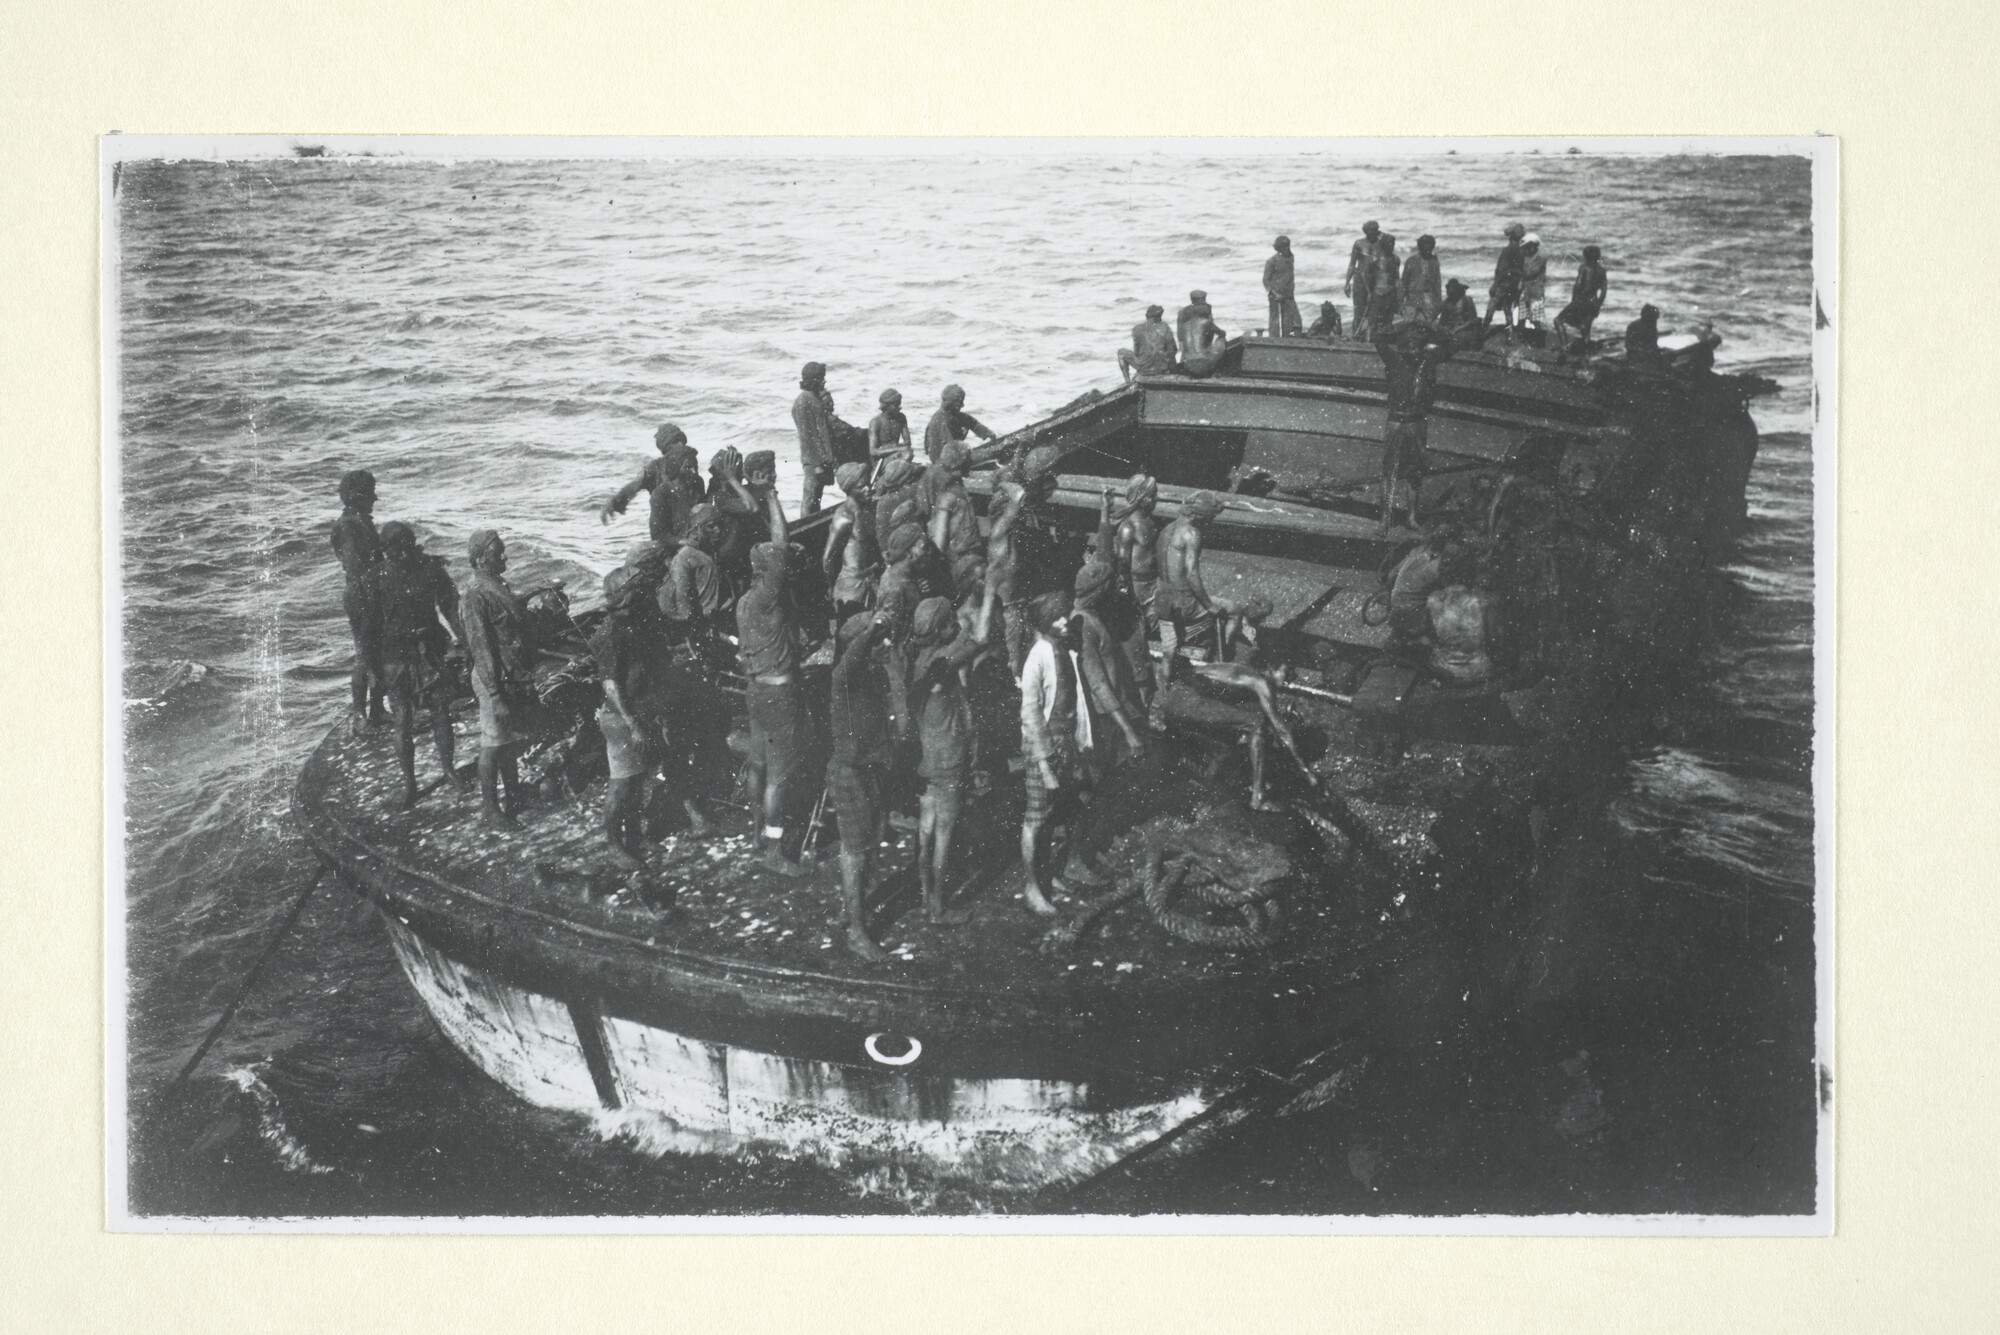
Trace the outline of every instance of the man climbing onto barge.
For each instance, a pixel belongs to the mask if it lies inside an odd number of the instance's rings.
[[[445,655],[450,646],[465,639],[459,616],[459,597],[442,560],[423,551],[410,525],[392,520],[380,530],[384,558],[371,568],[372,602],[379,615],[382,670],[396,724],[403,786],[402,807],[415,807],[420,796],[415,774],[415,726],[419,705],[430,711],[433,736],[445,779],[457,793],[468,787],[456,770]]]
[[[525,606],[502,576],[507,567],[505,544],[494,529],[479,529],[468,538],[468,555],[473,573],[460,592],[460,615],[471,664],[473,691],[479,706],[481,747],[478,769],[482,795],[482,818],[490,825],[506,829],[520,828],[514,814],[519,784],[516,759],[529,737],[526,721],[536,702],[523,633]]]
[[[343,606],[349,621],[354,649],[354,661],[350,677],[353,732],[358,733],[386,720],[382,705],[385,692],[380,647],[379,618],[373,604],[370,586],[371,572],[382,556],[382,544],[371,515],[376,503],[376,480],[367,470],[350,470],[341,477],[338,490],[343,509],[332,525],[329,541],[344,573]]]
[[[660,457],[648,462],[639,475],[612,495],[599,512],[601,522],[608,525],[615,516],[623,515],[631,501],[642,491],[650,494],[649,535],[654,542],[671,543],[684,540],[688,516],[704,496],[698,473],[699,455],[688,443],[685,432],[674,423],[666,423],[657,429],[654,441]]]

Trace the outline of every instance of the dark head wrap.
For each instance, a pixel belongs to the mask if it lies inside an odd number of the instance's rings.
[[[1038,445],[1028,451],[1023,460],[1022,471],[1025,478],[1032,479],[1040,476],[1053,474],[1058,460],[1057,453],[1053,447],[1045,445]]]
[[[783,573],[786,568],[788,553],[786,548],[771,542],[761,542],[752,547],[749,555],[751,567],[755,574],[760,575],[774,572]]]
[[[901,403],[902,396],[899,391],[893,388],[883,390],[878,398],[879,405],[885,409]]]
[[[1454,277],[1448,281],[1445,285],[1447,292],[1456,291],[1461,293],[1467,290],[1467,285],[1460,279]]]
[[[1205,302],[1207,298],[1206,290],[1196,289],[1190,291],[1190,302],[1194,304],[1200,304]]]
[[[966,398],[966,391],[960,386],[956,384],[951,384],[946,386],[942,392],[941,401],[945,406],[954,407],[962,406]]]
[[[350,506],[363,497],[372,497],[376,490],[376,481],[373,474],[366,470],[355,469],[344,473],[340,480],[338,490],[339,498],[344,506]]]
[[[804,364],[801,374],[801,388],[811,388],[823,381],[827,371],[826,365],[815,361],[810,361]]]
[[[913,459],[898,456],[884,464],[876,483],[877,494],[884,494],[914,482],[921,472],[921,467]]]
[[[918,546],[924,537],[924,530],[917,523],[910,522],[897,525],[882,543],[883,558],[891,562],[902,560]]]
[[[693,474],[699,471],[699,456],[697,451],[683,439],[679,442],[668,445],[661,452],[668,465],[671,472]]]
[[[1520,223],[1510,223],[1504,230],[1504,234],[1508,239],[1517,240],[1526,235],[1526,228]]]
[[[709,462],[710,474],[721,475],[731,466],[742,463],[742,454],[733,447],[724,446],[712,455]]]
[[[657,580],[663,573],[670,559],[667,547],[659,542],[645,541],[634,546],[626,557],[623,568],[643,579]]]
[[[1190,495],[1182,502],[1182,514],[1199,522],[1211,521],[1225,509],[1222,499],[1211,491],[1201,490]]]
[[[379,537],[384,548],[389,550],[414,549],[416,544],[414,530],[404,521],[389,521],[380,528]]]
[[[603,581],[604,602],[607,610],[616,613],[628,612],[643,603],[645,594],[643,582],[628,569],[620,568],[607,573]]]
[[[1158,482],[1147,474],[1137,474],[1128,480],[1124,493],[1127,512],[1135,511],[1156,500],[1158,493]]]
[[[1585,260],[1595,261],[1601,259],[1601,248],[1594,244],[1585,246],[1582,253]]]
[[[742,457],[743,474],[747,476],[759,473],[775,474],[776,454],[771,450],[758,450]]]
[[[1163,317],[1164,311],[1163,305],[1153,304],[1147,307],[1146,312],[1147,319],[1155,319]]]
[[[655,432],[655,445],[664,451],[668,446],[687,443],[687,436],[683,429],[673,423],[662,424]]]
[[[963,477],[970,467],[970,448],[962,441],[950,440],[940,450],[935,466],[942,472],[954,477]]]
[[[476,567],[485,552],[490,548],[502,545],[498,532],[488,527],[473,531],[468,540],[468,558]]]
[[[1074,596],[1079,605],[1097,596],[1111,584],[1113,573],[1111,567],[1102,561],[1093,559],[1085,563],[1077,572],[1074,582]]]
[[[843,652],[862,637],[868,630],[878,613],[869,611],[853,613],[840,625],[838,632],[838,647]]]
[[[687,533],[691,535],[695,533],[714,528],[720,516],[720,512],[710,503],[704,502],[697,505],[690,511],[687,523]]]
[[[1278,250],[1288,250],[1290,246],[1290,240],[1288,236],[1280,235],[1274,241],[1274,248]]]
[[[956,627],[956,616],[951,601],[942,597],[931,597],[920,602],[915,609],[911,633],[913,639],[924,644],[936,644],[945,642],[952,638]]]
[[[983,583],[986,560],[981,552],[971,551],[963,554],[954,561],[952,573],[955,587],[963,594],[975,589]]]
[[[1068,615],[1072,606],[1071,594],[1061,590],[1056,590],[1038,596],[1032,604],[1035,625],[1041,632],[1053,634],[1055,622]]]
[[[857,496],[866,485],[868,473],[867,465],[857,462],[849,462],[840,465],[835,472],[836,485],[848,496]]]
[[[1270,599],[1262,595],[1254,595],[1241,605],[1238,611],[1241,616],[1253,624],[1259,624],[1272,613],[1273,605]]]
[[[1379,222],[1375,220],[1369,220],[1363,223],[1363,232],[1371,236],[1375,235],[1379,230]]]

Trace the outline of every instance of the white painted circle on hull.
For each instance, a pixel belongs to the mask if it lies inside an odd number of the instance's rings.
[[[907,1066],[917,1061],[923,1051],[921,1041],[912,1035],[904,1038],[908,1046],[907,1051],[899,1055],[887,1055],[879,1047],[881,1040],[893,1037],[901,1037],[878,1032],[868,1035],[864,1041],[864,1050],[871,1059],[880,1064],[895,1067]]]

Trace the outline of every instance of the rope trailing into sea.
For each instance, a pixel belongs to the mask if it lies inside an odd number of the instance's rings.
[[[256,982],[265,965],[296,923],[308,901],[326,875],[328,868],[322,864],[293,903],[283,922],[249,970],[235,994],[199,1046],[165,1091],[170,1094],[187,1080],[228,1025]]]

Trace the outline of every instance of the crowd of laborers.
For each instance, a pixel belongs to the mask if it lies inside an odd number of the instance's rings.
[[[837,820],[847,945],[865,959],[882,957],[861,916],[887,814],[885,794],[917,788],[918,871],[926,912],[952,922],[947,878],[955,824],[968,793],[988,786],[969,693],[1005,673],[1018,690],[1024,812],[1020,844],[1027,906],[1047,916],[1062,882],[1102,883],[1080,828],[1093,784],[1165,726],[1161,703],[1181,642],[1203,644],[1216,661],[1209,670],[1245,687],[1288,750],[1293,742],[1252,659],[1263,604],[1238,605],[1208,593],[1201,575],[1202,534],[1224,508],[1213,492],[1190,495],[1172,523],[1155,523],[1156,482],[1142,475],[1103,495],[1094,556],[1061,528],[1054,509],[1056,452],[1045,446],[1003,452],[984,531],[964,484],[972,459],[966,436],[994,434],[963,412],[963,391],[951,387],[918,455],[893,390],[864,435],[835,417],[822,364],[806,365],[794,414],[808,475],[802,509],[815,509],[824,491],[820,462],[841,494],[821,560],[833,610],[829,753],[822,785],[803,769],[822,750],[802,688],[801,667],[814,640],[787,588],[795,565],[772,452],[716,451],[704,482],[686,433],[670,423],[655,433],[659,456],[602,506],[606,523],[647,491],[651,537],[604,579],[605,617],[590,643],[603,688],[596,719],[610,776],[602,820],[611,860],[639,869],[649,850],[641,814],[649,781],[668,783],[696,834],[711,830],[702,797],[731,763],[722,674],[740,673],[749,721],[742,776],[759,812],[762,867],[787,877],[811,874],[795,855],[815,792]],[[347,575],[346,604],[357,650],[351,697],[356,730],[395,719],[406,806],[419,801],[413,754],[420,709],[429,709],[441,764],[456,789],[446,652],[462,642],[479,711],[479,781],[485,821],[514,828],[519,757],[536,724],[526,601],[508,585],[505,540],[483,528],[468,540],[469,578],[458,587],[404,522],[374,526],[375,479],[359,470],[343,476],[331,542]],[[1063,870],[1051,876],[1051,829],[1069,830]],[[1250,735],[1261,792],[1262,723]]]

